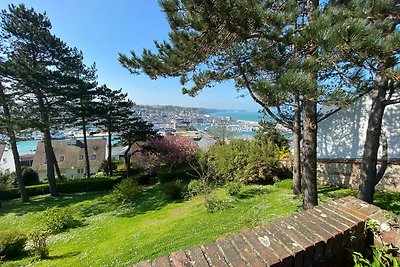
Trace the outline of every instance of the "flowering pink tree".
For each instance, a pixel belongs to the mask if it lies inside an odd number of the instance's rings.
[[[190,139],[184,137],[178,136],[166,136],[160,139],[156,139],[152,140],[150,145],[157,154],[162,162],[168,164],[172,170],[173,169],[182,166],[188,165],[194,158],[197,150],[197,145]]]

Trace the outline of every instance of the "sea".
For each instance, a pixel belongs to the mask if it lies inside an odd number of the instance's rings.
[[[235,120],[241,120],[245,121],[258,122],[263,118],[262,114],[256,111],[236,110],[225,110],[209,109],[205,109],[204,113],[214,117],[229,117]]]

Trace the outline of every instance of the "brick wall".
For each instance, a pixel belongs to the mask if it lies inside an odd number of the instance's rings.
[[[318,182],[321,184],[327,184],[341,186],[341,187],[358,189],[358,184],[360,172],[361,162],[360,160],[318,160]],[[378,184],[376,188],[378,190],[394,192],[400,192],[400,161],[389,161],[389,165],[382,180]]]
[[[366,243],[364,232],[365,223],[370,217],[380,222],[385,218],[384,212],[377,207],[361,201],[353,197],[346,197],[311,209],[257,228],[249,229],[237,234],[219,238],[215,243],[209,243],[182,251],[173,252],[169,255],[139,263],[137,267],[177,266],[283,266],[351,266],[347,249],[351,234],[356,237],[353,247],[359,251],[363,249]],[[389,242],[400,245],[400,234],[397,228],[393,228],[387,234]]]

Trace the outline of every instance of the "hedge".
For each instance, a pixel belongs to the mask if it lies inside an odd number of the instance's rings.
[[[113,186],[120,182],[122,178],[110,179],[112,178],[87,178],[85,179],[77,179],[69,180],[57,184],[57,188],[60,193],[73,193],[88,192],[97,191],[112,190]],[[29,197],[40,195],[49,194],[49,188],[48,184],[39,184],[41,185],[25,186]],[[0,200],[7,200],[16,199],[20,197],[19,189],[15,188],[10,189],[0,190]]]

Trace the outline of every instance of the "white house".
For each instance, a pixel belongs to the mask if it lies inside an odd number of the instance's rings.
[[[78,140],[53,140],[52,143],[53,148],[61,173],[68,178],[80,178],[87,177],[85,168],[84,149],[84,143]],[[88,142],[88,149],[90,164],[90,170],[92,175],[98,172],[102,163],[105,159],[106,155],[106,140],[102,139],[89,139]],[[41,180],[45,180],[47,177],[47,167],[44,146],[44,142],[39,142],[33,159],[32,168],[37,171]]]
[[[13,155],[11,148],[8,147],[8,145],[1,143],[0,144],[0,173],[10,173],[15,172],[15,167]]]
[[[318,135],[317,152],[320,182],[338,184],[343,186],[358,187],[358,180],[361,161],[366,135],[368,120],[372,103],[372,99],[370,95],[364,95],[356,100],[350,107],[338,109],[334,111],[318,122]],[[384,178],[378,186],[379,187],[394,191],[400,191],[400,104],[386,106],[384,114],[382,128],[388,139],[388,150],[389,166],[385,174]],[[381,158],[381,147],[377,158]]]

